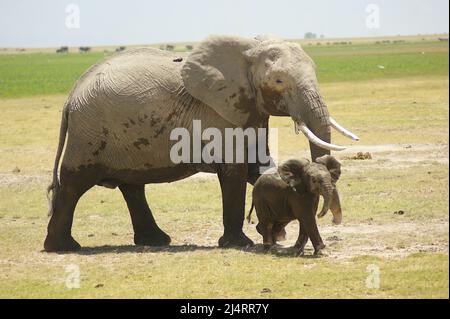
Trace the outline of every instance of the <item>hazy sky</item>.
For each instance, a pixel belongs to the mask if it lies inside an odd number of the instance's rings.
[[[54,47],[58,46],[138,44],[200,40],[210,34],[234,34],[248,36],[270,33],[286,38],[302,38],[309,31],[329,37],[339,37],[423,34],[448,32],[449,14],[449,0],[269,0],[121,0],[27,0],[0,0],[0,47]],[[378,12],[379,24],[373,18]],[[368,4],[376,4],[375,10]]]

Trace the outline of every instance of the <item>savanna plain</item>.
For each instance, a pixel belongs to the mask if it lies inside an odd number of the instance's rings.
[[[293,223],[287,227],[288,240],[267,252],[261,247],[262,239],[255,229],[255,224],[244,224],[244,232],[257,243],[254,247],[239,249],[219,249],[216,242],[222,233],[221,198],[219,185],[215,175],[201,174],[175,183],[146,185],[147,198],[159,224],[173,239],[169,247],[138,247],[133,245],[132,226],[125,203],[119,191],[95,187],[82,197],[75,212],[73,235],[83,247],[80,252],[55,254],[42,252],[48,219],[45,189],[49,182],[58,138],[61,109],[71,87],[84,70],[112,52],[101,51],[61,54],[50,52],[1,52],[0,57],[0,298],[350,298],[449,298],[449,208],[448,151],[449,113],[448,43],[431,38],[411,38],[404,41],[355,41],[343,43],[304,44],[304,48],[316,62],[321,89],[334,118],[360,136],[360,142],[353,142],[335,133],[334,142],[348,146],[346,151],[333,153],[342,162],[342,175],[338,185],[341,195],[344,219],[342,225],[331,226],[331,213],[318,222],[326,247],[324,256],[313,258],[310,243],[304,257],[298,257],[291,247],[296,239],[299,224]],[[278,160],[309,156],[306,139],[294,134],[293,123],[287,118],[271,118],[270,126],[278,129]],[[80,272],[80,287],[71,289],[66,286],[75,266]],[[247,212],[251,203],[251,185],[247,190]]]

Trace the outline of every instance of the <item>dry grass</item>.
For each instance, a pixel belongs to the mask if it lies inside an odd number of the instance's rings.
[[[448,102],[448,76],[437,75],[340,83],[325,83],[322,89],[333,116],[361,137],[359,144],[334,134],[334,142],[349,146],[348,151],[337,154],[343,164],[343,173],[339,184],[343,202],[344,224],[338,227],[330,226],[330,215],[319,221],[321,232],[327,246],[326,257],[310,259],[311,247],[307,247],[307,258],[298,258],[289,247],[296,238],[297,225],[288,226],[288,242],[267,253],[263,252],[260,238],[253,225],[245,225],[245,232],[258,244],[254,248],[221,250],[215,243],[222,232],[220,188],[215,178],[194,178],[168,184],[146,186],[147,196],[160,226],[172,236],[173,245],[165,248],[145,248],[132,245],[132,229],[127,210],[119,191],[96,187],[83,196],[76,210],[73,233],[84,248],[80,253],[50,254],[41,251],[47,223],[44,189],[49,180],[58,136],[60,113],[65,95],[40,96],[0,100],[0,253],[0,297],[75,298],[101,297],[170,298],[188,297],[201,298],[376,298],[448,298],[449,267],[448,244]],[[291,121],[286,118],[273,118],[270,125],[279,129],[279,159],[308,156],[306,139],[294,135]],[[68,275],[66,266],[76,264],[82,273],[80,289],[68,289],[65,284]],[[370,288],[365,285],[370,264],[380,268],[380,288]],[[343,159],[359,152],[370,152],[373,159],[361,160]],[[269,288],[272,293],[261,293],[263,288]],[[249,188],[247,205],[251,201]]]

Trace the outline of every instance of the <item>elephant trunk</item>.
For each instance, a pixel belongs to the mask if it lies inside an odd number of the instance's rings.
[[[319,92],[313,90],[309,90],[303,93],[303,99],[307,106],[301,114],[311,131],[317,138],[326,143],[325,146],[331,145],[331,127],[333,127],[334,120],[330,117],[327,106]],[[339,195],[337,189],[331,185],[323,186],[320,192],[324,199],[323,207],[318,215],[319,218],[324,217],[330,208],[333,214],[333,224],[340,224],[342,220],[342,211],[341,211]],[[311,140],[309,142],[311,157],[313,161],[324,155],[330,155],[330,149],[339,150],[343,149],[342,147],[330,148],[326,148]]]
[[[326,105],[320,93],[316,90],[306,90],[301,93],[303,107],[299,109],[290,108],[289,113],[294,120],[296,133],[302,132],[309,139],[312,159],[314,160],[318,157],[325,155],[330,155],[330,150],[341,151],[346,148],[331,143],[331,126],[340,133],[349,138],[355,140],[359,140],[358,136],[346,129],[330,116]]]
[[[309,140],[311,155],[313,161],[318,157],[330,154],[330,150],[340,151],[345,149],[344,147],[332,144],[331,143],[331,124],[328,109],[319,92],[315,90],[307,90],[301,92],[301,104],[305,107],[297,108],[291,108],[289,112],[295,124],[296,133],[302,132]]]
[[[311,157],[314,162],[318,157],[320,157],[324,155],[330,155],[330,150],[326,149],[323,148],[310,141],[309,142]],[[316,136],[322,140],[328,142],[328,144],[331,139],[331,136],[330,127],[322,126],[317,126],[311,125],[315,128],[313,130]]]
[[[324,200],[322,208],[319,214],[318,215],[319,218],[321,218],[326,215],[331,206],[333,196],[334,188],[330,185],[325,185],[327,186],[322,185],[320,188],[320,193],[322,196]]]
[[[342,220],[342,210],[340,202],[339,194],[337,188],[335,188],[333,192],[333,194],[330,208],[333,215],[333,221],[332,219],[333,224],[337,225],[341,224]]]
[[[292,101],[288,104],[289,108],[289,114],[294,121],[297,133],[302,132],[308,138],[309,142],[311,157],[313,161],[324,155],[330,155],[330,150],[343,150],[344,148],[337,145],[331,144],[331,128],[335,129],[342,134],[354,140],[359,140],[357,136],[340,125],[337,121],[330,117],[327,106],[322,97],[317,89],[311,89],[307,90],[303,90],[299,93],[300,101]],[[333,212],[333,224],[340,224],[342,220],[342,213],[338,190],[334,186],[331,194],[329,190],[324,193],[324,205],[319,215],[321,217],[325,215],[329,209]],[[294,107],[302,104],[303,107],[299,108]]]
[[[327,143],[331,143],[331,124],[329,118],[330,118],[327,106],[322,97],[318,92],[311,90],[304,92],[304,100],[307,105],[306,112],[302,112],[302,118],[303,116],[311,132],[321,140]],[[310,140],[309,143],[311,155],[313,162],[317,158],[324,155],[330,155],[330,150],[322,147]]]

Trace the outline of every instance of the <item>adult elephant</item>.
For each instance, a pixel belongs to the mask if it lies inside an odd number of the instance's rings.
[[[269,116],[291,116],[297,127],[309,138],[312,158],[328,154],[330,149],[341,150],[339,146],[330,144],[330,126],[334,126],[346,135],[353,136],[332,120],[319,92],[314,63],[297,44],[266,38],[248,39],[226,36],[216,36],[205,39],[189,56],[149,48],[135,49],[116,54],[93,66],[78,80],[63,108],[59,142],[53,173],[53,180],[48,189],[52,194],[50,201],[50,219],[44,247],[46,251],[64,251],[77,250],[81,246],[70,236],[76,202],[87,190],[96,185],[114,188],[118,186],[128,206],[134,230],[134,243],[140,245],[168,245],[171,238],[159,228],[146,201],[144,189],[145,184],[177,181],[201,171],[217,173],[222,191],[224,235],[219,239],[219,246],[245,246],[253,243],[242,231],[245,203],[246,183],[255,181],[259,171],[247,163],[226,163],[218,161],[211,163],[174,163],[170,157],[170,133],[175,128],[184,128],[193,133],[193,120],[201,120],[202,127],[214,127],[222,132],[227,128],[259,128],[267,126]],[[58,181],[58,168],[67,135],[67,141]]]

